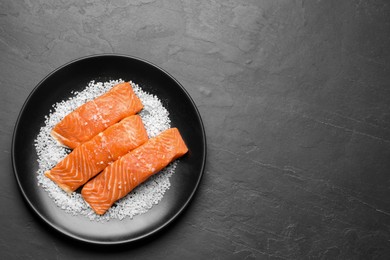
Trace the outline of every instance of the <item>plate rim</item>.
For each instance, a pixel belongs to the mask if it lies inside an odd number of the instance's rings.
[[[138,241],[157,233],[173,222],[185,209],[193,198],[198,188],[205,171],[207,152],[207,143],[204,125],[199,111],[194,101],[187,91],[180,82],[167,71],[153,63],[144,59],[134,56],[125,54],[109,53],[104,53],[102,54],[96,54],[80,57],[72,60],[54,69],[41,80],[36,85],[31,91],[24,102],[19,112],[13,131],[11,147],[11,156],[13,172],[20,190],[25,200],[30,207],[40,218],[42,220],[52,228],[61,233],[73,239],[85,242],[90,244],[107,245],[115,245],[129,243]],[[62,228],[57,226],[45,217],[34,205],[28,197],[22,186],[15,161],[15,149],[16,133],[19,127],[21,118],[30,100],[34,94],[47,79],[62,69],[75,63],[80,61],[100,57],[124,58],[134,60],[145,63],[160,71],[174,81],[176,85],[178,85],[191,103],[195,111],[200,124],[202,136],[203,151],[202,162],[200,173],[194,188],[184,204],[178,209],[176,213],[167,220],[161,225],[146,233],[133,238],[111,241],[101,241],[84,238],[67,231]]]

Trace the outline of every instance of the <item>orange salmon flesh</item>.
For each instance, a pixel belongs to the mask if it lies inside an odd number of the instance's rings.
[[[151,176],[164,168],[171,162],[187,153],[188,149],[177,128],[170,128],[157,136],[148,140],[147,142],[123,156],[119,159],[105,168],[100,174],[86,183],[82,189],[81,194],[85,200],[97,214],[103,214],[118,200],[126,195]]]
[[[140,111],[143,107],[141,100],[136,96],[130,83],[128,82],[117,84],[110,90],[104,94],[84,104],[63,118],[53,129],[51,134],[59,143],[72,149],[89,140],[101,132],[108,127],[116,123],[122,119],[131,115],[133,115]]]
[[[74,191],[104,169],[111,163],[117,160],[120,156],[124,155],[133,149],[145,143],[148,139],[147,133],[141,118],[137,114],[126,118],[118,123],[113,125],[97,135],[90,140],[80,145],[76,148],[52,169],[45,172],[46,176],[58,184],[64,190],[69,193]]]

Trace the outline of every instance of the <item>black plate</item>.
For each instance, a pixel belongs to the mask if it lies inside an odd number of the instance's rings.
[[[151,63],[137,58],[120,55],[97,55],[75,60],[59,68],[50,74],[37,85],[27,99],[19,115],[14,131],[12,145],[12,157],[14,172],[21,191],[30,206],[44,221],[59,231],[71,237],[87,242],[102,244],[118,244],[138,240],[148,236],[158,231],[174,220],[183,210],[192,198],[200,182],[204,169],[206,157],[206,142],[203,124],[199,113],[193,101],[185,89],[169,74]],[[34,145],[34,140],[44,123],[44,116],[49,114],[52,104],[70,97],[72,90],[83,90],[91,80],[102,81],[121,78],[126,81],[131,80],[139,85],[145,91],[158,96],[170,113],[172,127],[178,127],[189,149],[189,153],[181,159],[174,174],[170,179],[172,185],[158,205],[153,206],[147,213],[122,220],[113,219],[105,223],[91,221],[84,216],[73,216],[58,208],[45,191],[37,185],[36,172],[38,168],[37,157]]]

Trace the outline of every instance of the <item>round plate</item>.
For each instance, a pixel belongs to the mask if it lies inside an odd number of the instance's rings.
[[[206,156],[206,142],[203,124],[199,113],[193,101],[181,84],[165,71],[146,61],[132,57],[120,55],[98,55],[79,59],[71,62],[59,68],[50,74],[37,85],[27,99],[23,106],[18,118],[13,135],[12,146],[12,157],[14,172],[21,191],[30,206],[44,221],[57,230],[71,237],[87,242],[101,244],[118,244],[138,240],[155,233],[171,222],[182,212],[193,196],[199,184],[204,171]],[[34,145],[34,140],[44,123],[45,118],[53,104],[72,96],[71,91],[83,90],[91,80],[100,81],[107,81],[112,79],[120,79],[137,83],[145,91],[157,95],[169,112],[172,126],[179,129],[189,149],[189,153],[181,158],[174,174],[170,179],[172,185],[159,203],[151,208],[147,213],[121,220],[113,219],[104,223],[89,220],[84,216],[74,216],[58,208],[45,191],[37,185],[37,173],[38,168],[37,157]]]

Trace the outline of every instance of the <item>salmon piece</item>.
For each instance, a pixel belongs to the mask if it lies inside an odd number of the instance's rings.
[[[124,119],[103,131],[90,140],[82,144],[76,148],[52,169],[45,172],[46,176],[58,184],[64,190],[69,193],[74,191],[113,162],[133,149],[145,143],[148,139],[147,133],[141,118],[137,114]]]
[[[85,184],[81,192],[82,196],[97,214],[103,214],[118,200],[126,195],[141,183],[164,168],[171,162],[187,153],[188,149],[181,136],[177,128],[172,128],[163,132],[159,135],[150,139],[145,143],[139,147],[131,151],[110,165],[100,174]]]
[[[131,115],[133,115],[140,111],[143,107],[141,100],[136,96],[129,82],[124,82],[116,85],[106,93],[84,104],[63,118],[53,129],[51,133],[52,137],[58,141],[59,143],[72,149],[76,148],[80,144],[89,140],[108,127],[116,123],[122,119]]]

